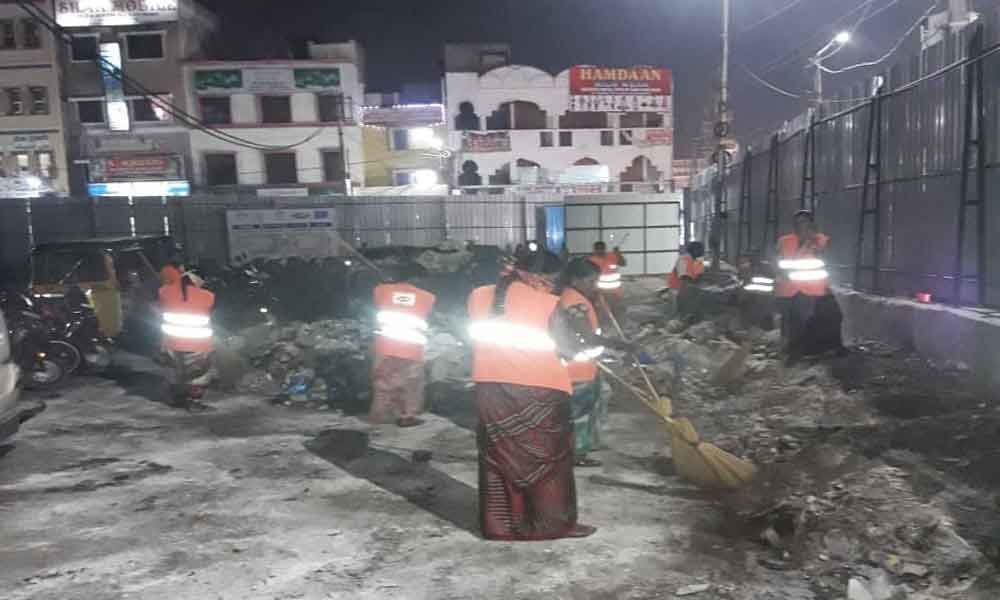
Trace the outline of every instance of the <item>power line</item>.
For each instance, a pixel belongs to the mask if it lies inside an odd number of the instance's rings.
[[[817,67],[825,73],[832,74],[840,74],[861,68],[875,66],[891,57],[902,45],[923,21],[932,13],[936,10],[936,5],[932,4],[894,44],[885,54],[876,60],[860,63],[839,69],[830,69],[817,62]]]
[[[751,77],[756,81],[769,89],[787,97],[799,99],[802,95],[793,93],[778,87],[765,80],[753,72],[744,64],[740,64],[741,68]]]
[[[153,104],[159,107],[183,124],[198,130],[227,143],[259,151],[277,151],[291,149],[309,142],[320,134],[326,127],[321,127],[302,140],[293,144],[278,146],[262,144],[211,128],[208,124],[173,104],[164,100],[138,82],[124,75],[120,69],[99,55],[95,60],[101,72],[107,74],[133,89]],[[69,47],[72,46],[73,35],[42,10],[29,4],[24,0],[16,0],[17,4],[27,13]]]
[[[744,28],[739,32],[741,35],[747,33],[768,22],[782,15],[801,4],[805,0],[793,0],[792,2],[779,9]]]

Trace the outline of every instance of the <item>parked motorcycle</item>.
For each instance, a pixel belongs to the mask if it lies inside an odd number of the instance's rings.
[[[33,301],[22,293],[4,293],[0,298],[6,318],[12,350],[12,357],[21,370],[24,384],[27,388],[43,389],[55,386],[66,377],[67,371],[64,365],[71,360],[75,350],[71,345],[51,338],[48,326],[36,311]]]
[[[99,373],[108,368],[112,361],[113,341],[101,332],[98,318],[85,293],[77,286],[69,286],[63,298],[41,304],[39,312],[49,326],[53,348],[59,348],[56,358],[61,362],[68,373],[75,373],[82,368],[89,373]]]

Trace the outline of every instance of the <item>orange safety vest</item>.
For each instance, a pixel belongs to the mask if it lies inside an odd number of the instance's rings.
[[[775,292],[777,297],[792,297],[799,293],[809,296],[817,297],[826,295],[828,291],[828,275],[823,264],[811,265],[804,263],[800,265],[790,264],[786,262],[807,259],[817,259],[815,250],[826,248],[830,237],[820,233],[815,235],[812,246],[800,246],[798,236],[793,233],[780,237],[778,241],[779,253],[779,270],[782,275],[777,281]],[[782,266],[784,260],[785,266],[807,268],[786,268]]]
[[[496,286],[485,286],[475,289],[468,299],[469,333],[473,347],[472,380],[477,383],[504,383],[557,390],[570,394],[572,388],[567,368],[557,354],[555,342],[549,332],[549,321],[559,302],[559,297],[536,290],[520,282],[513,282],[508,289],[503,314],[493,316],[492,309]]]
[[[404,283],[389,283],[377,285],[373,291],[377,326],[374,348],[375,355],[396,357],[414,361],[422,361],[427,340],[426,333],[428,328],[427,319],[437,298],[432,294],[412,285]]]
[[[164,286],[179,282],[182,276],[181,270],[177,267],[171,264],[167,264],[161,269],[159,274],[161,285]]]
[[[163,344],[166,349],[181,352],[204,353],[213,351],[213,333],[211,325],[211,312],[215,298],[214,293],[190,284],[187,289],[187,301],[183,297],[181,283],[179,281],[160,288],[158,293],[163,322],[161,328],[164,334]]]
[[[704,272],[704,262],[700,259],[693,259],[689,254],[681,254],[676,263],[674,268],[668,275],[668,288],[678,290],[681,286],[681,278],[685,276],[697,281]]]
[[[597,377],[597,367],[594,361],[604,352],[604,347],[589,348],[578,353],[568,365],[569,376],[572,383],[591,382]],[[560,298],[560,305],[564,307],[584,306],[591,329],[595,333],[600,335],[601,331],[596,310],[591,301],[578,291],[572,288],[566,288]]]
[[[600,274],[598,282],[598,288],[603,294],[619,296],[623,295],[622,278],[619,268],[617,254],[613,252],[600,256],[595,254],[590,256],[589,260],[597,266],[600,270]]]

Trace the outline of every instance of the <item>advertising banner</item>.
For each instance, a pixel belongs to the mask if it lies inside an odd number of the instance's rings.
[[[226,211],[228,242],[231,263],[242,264],[256,259],[319,258],[338,256],[340,244],[332,209],[303,208],[299,209],[263,209]]]
[[[333,67],[311,68],[253,67],[240,69],[201,69],[194,71],[193,78],[195,91],[200,94],[237,93],[264,94],[305,92],[335,90],[340,88],[341,81],[339,68]]]
[[[184,180],[182,162],[180,155],[132,155],[130,156],[95,158],[90,160],[90,181],[94,183],[146,180]]]
[[[462,147],[463,151],[472,153],[503,152],[511,150],[511,144],[509,132],[505,131],[497,131],[488,133],[480,133],[466,132],[463,137]]]
[[[63,27],[125,26],[145,23],[178,21],[178,0],[55,0],[56,23]]]
[[[124,91],[122,81],[122,63],[121,46],[118,42],[100,43],[99,49],[101,61],[100,66],[105,93],[109,129],[113,131],[128,131],[130,127],[130,118],[127,104],[124,97]]]
[[[646,66],[622,67],[611,67],[585,65],[571,67],[569,74],[569,111],[643,111],[664,112],[669,109],[669,98],[672,93],[672,77],[669,69]]]
[[[637,145],[641,147],[660,146],[668,146],[673,144],[673,130],[666,128],[646,129],[644,133],[637,141]]]

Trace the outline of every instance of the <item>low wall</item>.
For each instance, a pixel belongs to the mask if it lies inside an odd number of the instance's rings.
[[[1000,393],[1000,312],[987,309],[958,308],[940,304],[925,304],[906,299],[884,297],[838,289],[836,293],[844,314],[844,336],[846,341],[859,340],[876,340],[913,350],[925,358],[938,362],[950,361],[963,363],[992,390]]]

